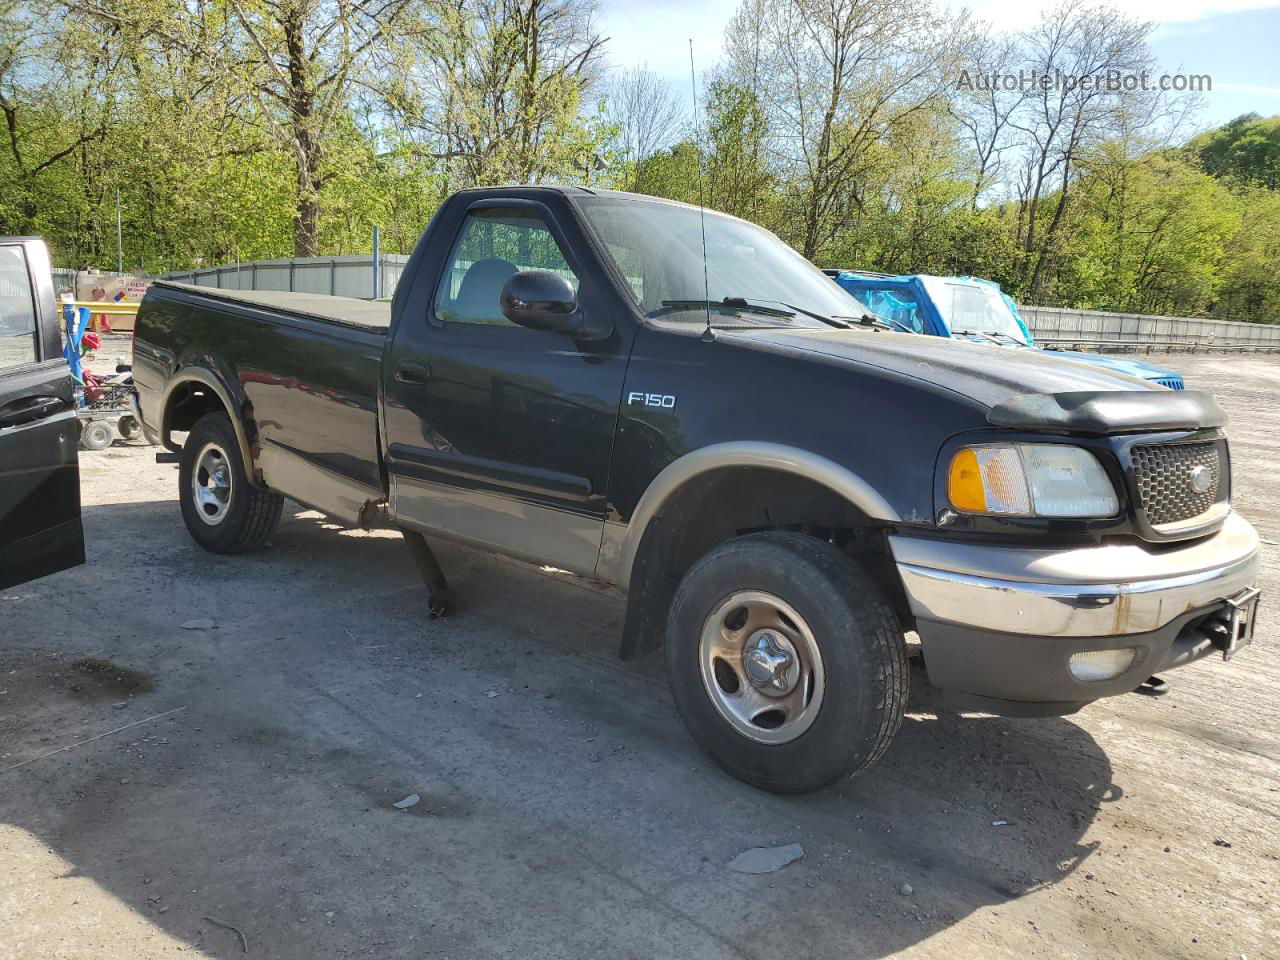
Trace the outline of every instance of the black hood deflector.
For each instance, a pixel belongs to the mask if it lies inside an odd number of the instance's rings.
[[[1038,432],[1065,432],[1098,434],[1102,435],[1146,431],[1213,428],[1224,426],[1228,416],[1210,394],[1198,391],[1168,391],[1164,390],[1118,391],[1111,390],[1018,395],[998,403],[988,412],[988,421],[992,426]]]

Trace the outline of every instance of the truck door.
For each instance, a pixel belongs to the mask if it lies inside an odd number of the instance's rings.
[[[437,219],[433,230],[448,232],[441,242],[448,256],[423,265],[415,285],[423,292],[410,297],[399,318],[384,364],[384,424],[393,513],[400,525],[473,543],[502,553],[590,575],[594,570],[605,518],[609,465],[632,328],[617,322],[609,338],[580,343],[563,334],[517,326],[502,316],[498,297],[508,278],[523,270],[553,271],[571,280],[583,311],[610,311],[613,306],[610,289],[587,260],[586,244],[569,216],[558,218],[542,203],[484,200]]]
[[[81,522],[77,448],[79,434],[72,381],[62,353],[48,254],[43,241],[31,238],[0,238],[0,590],[85,562]]]

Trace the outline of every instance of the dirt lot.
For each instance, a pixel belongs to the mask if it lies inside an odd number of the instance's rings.
[[[1174,674],[1167,698],[1119,697],[1067,719],[1015,721],[947,713],[918,672],[905,729],[876,770],[841,788],[802,798],[775,798],[727,778],[696,752],[669,704],[658,656],[631,667],[614,660],[622,611],[619,597],[580,581],[447,547],[440,552],[465,605],[448,620],[428,621],[424,594],[396,534],[340,532],[315,514],[290,509],[270,549],[251,556],[219,559],[195,548],[178,518],[175,467],[154,465],[151,448],[129,443],[81,456],[89,564],[0,596],[0,957],[155,957],[194,952],[216,957],[652,958],[793,957],[1183,957],[1228,959],[1280,957],[1280,568],[1280,483],[1280,358],[1178,358],[1191,386],[1214,389],[1232,414],[1237,504],[1270,543],[1262,583],[1269,595],[1257,645],[1228,664],[1210,660]],[[724,865],[746,847],[800,842],[805,858],[770,876],[734,874]],[[422,801],[404,813],[391,805],[414,792]]]

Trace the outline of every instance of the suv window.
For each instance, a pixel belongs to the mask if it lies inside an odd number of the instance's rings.
[[[462,323],[513,326],[501,313],[499,302],[502,287],[514,273],[533,270],[553,272],[567,277],[577,291],[579,281],[541,215],[530,210],[497,208],[468,214],[441,280],[435,299],[435,315],[446,324]]]
[[[9,368],[31,363],[37,361],[36,316],[25,252],[19,246],[0,245],[0,369]]]

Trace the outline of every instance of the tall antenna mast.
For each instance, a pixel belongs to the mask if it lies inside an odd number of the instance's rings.
[[[705,204],[702,162],[702,147],[698,117],[698,101],[694,60],[693,38],[689,38],[689,49],[691,84],[695,146],[697,150],[699,206],[704,277],[704,304],[706,316],[706,324],[702,340],[710,342],[716,338],[711,322],[705,220]]]

